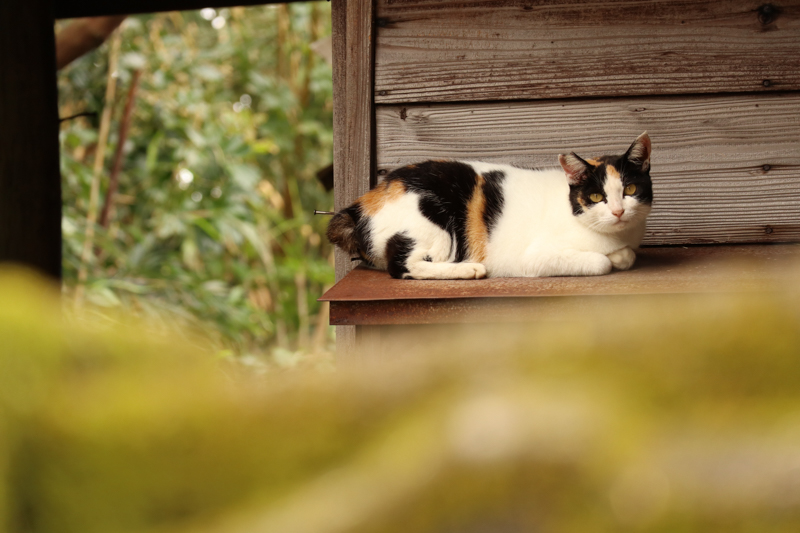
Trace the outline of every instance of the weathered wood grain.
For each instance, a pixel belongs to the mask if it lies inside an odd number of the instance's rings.
[[[536,0],[377,0],[375,84],[376,103],[400,103],[645,95],[790,90],[800,89],[800,0],[787,0],[770,4],[761,0]]]
[[[345,116],[347,110],[346,101],[346,31],[347,23],[346,0],[333,0],[331,8],[332,14],[332,63],[334,108],[333,117],[334,144],[333,151],[334,181],[334,193],[336,210],[340,209],[339,204],[343,204],[348,194],[345,179],[347,172],[347,160],[345,148],[346,127]],[[346,354],[355,352],[355,344],[356,332],[354,326],[336,326],[336,341],[337,353],[340,357]],[[341,249],[335,248],[335,278],[337,282],[343,278],[353,266],[348,265],[349,258]],[[336,180],[337,171],[341,176]]]
[[[334,116],[334,203],[337,211],[346,207],[370,188],[370,176],[374,175],[374,150],[373,77],[373,41],[372,37],[373,21],[373,0],[333,0],[332,8]],[[355,329],[351,327],[339,327],[337,331],[337,352],[341,355],[354,353],[355,341]],[[354,267],[348,255],[337,248],[335,258],[336,281],[341,279]]]
[[[780,242],[800,241],[800,93],[780,93],[765,95],[747,95],[675,97],[654,97],[414,106],[376,106],[378,176],[396,167],[429,158],[452,158],[503,162],[528,167],[558,167],[557,154],[570,151],[586,156],[623,152],[638,134],[648,130],[653,142],[652,171],[655,198],[645,244]]]
[[[334,115],[334,203],[337,211],[346,207],[370,188],[370,176],[374,175],[373,141],[374,135],[374,121],[372,99],[372,63],[373,59],[372,32],[372,0],[333,0],[332,10]],[[352,269],[351,259],[337,250],[336,265],[337,281]]]
[[[341,209],[340,205],[346,205],[345,200],[348,194],[346,185],[347,167],[347,160],[345,148],[346,126],[345,117],[347,109],[346,102],[346,16],[346,0],[333,0],[331,5],[332,25],[332,55],[333,107],[333,134],[334,200],[336,210]],[[347,274],[346,255],[338,247],[335,251],[335,266],[336,282]]]
[[[61,193],[59,163],[58,120],[52,5],[51,0],[32,0],[28,2],[0,2],[0,262],[10,261],[20,263],[56,278],[61,275]]]

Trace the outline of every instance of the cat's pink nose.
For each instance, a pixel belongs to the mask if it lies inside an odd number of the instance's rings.
[[[624,213],[624,209],[621,209],[617,210],[612,210],[612,214],[618,218],[622,219],[621,218]]]

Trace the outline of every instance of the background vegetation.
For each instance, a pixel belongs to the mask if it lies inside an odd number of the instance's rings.
[[[220,348],[243,356],[263,354],[280,365],[292,365],[308,352],[325,352],[333,336],[316,298],[333,280],[331,248],[323,237],[326,217],[313,217],[313,209],[331,209],[332,199],[314,176],[332,160],[332,93],[330,68],[309,46],[330,33],[330,5],[322,1],[299,4],[131,16],[105,45],[68,66],[59,75],[61,117],[88,111],[98,114],[62,123],[64,278],[68,300],[98,312],[111,308],[159,319],[167,327],[186,323],[209,334]],[[105,199],[117,157],[120,165],[117,194]],[[93,223],[93,211],[101,212],[107,202],[110,215],[107,224]],[[131,107],[128,137],[123,133],[127,105]],[[96,200],[92,199],[92,179],[99,179]],[[103,129],[103,111],[109,114],[107,133]],[[108,94],[109,82],[117,91]]]

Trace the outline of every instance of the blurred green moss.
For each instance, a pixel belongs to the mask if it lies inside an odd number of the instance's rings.
[[[480,326],[448,336],[447,346],[431,345],[428,353],[328,372],[256,373],[232,359],[220,358],[188,335],[158,335],[146,323],[117,325],[61,317],[58,289],[22,271],[0,273],[0,514],[8,532],[383,532],[439,532],[798,531],[800,519],[800,316],[794,289],[785,294],[726,297],[663,297],[611,303],[603,316],[578,312],[561,322],[495,327],[490,340]]]

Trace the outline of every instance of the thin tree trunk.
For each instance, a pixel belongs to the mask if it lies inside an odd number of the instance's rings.
[[[313,338],[311,344],[310,353],[317,354],[323,350],[326,341],[328,337],[328,333],[331,327],[329,324],[329,302],[321,302],[319,311],[316,317],[316,321]],[[322,293],[326,292],[331,286],[324,286]]]
[[[102,211],[99,220],[100,227],[108,228],[110,219],[114,208],[113,199],[118,189],[119,179],[119,174],[121,170],[125,141],[126,142],[132,116],[137,88],[141,74],[141,70],[136,69],[133,73],[129,90],[126,99],[123,116],[119,126],[118,141],[114,156],[112,169],[109,178],[109,182]]]
[[[75,305],[79,306],[83,303],[84,287],[88,273],[88,264],[91,259],[99,199],[100,178],[103,168],[108,135],[114,102],[116,83],[116,74],[118,58],[121,41],[121,36],[118,31],[112,39],[110,48],[106,90],[104,106],[101,118],[97,149],[96,148],[89,202],[87,213],[85,234],[75,293]]]
[[[276,69],[278,77],[285,79],[288,77],[288,72],[286,57],[287,55],[286,50],[288,46],[288,40],[290,28],[290,20],[289,9],[287,5],[278,5],[276,12],[277,18],[276,22],[277,26],[276,51],[277,56]]]
[[[297,309],[299,322],[298,326],[298,348],[302,350],[308,349],[310,342],[310,321],[308,304],[307,279],[306,274],[304,270],[299,270],[294,276],[297,293],[296,295],[297,301]]]
[[[302,85],[300,91],[299,100],[303,109],[307,108],[310,101],[310,85],[312,74],[316,61],[315,53],[309,48],[305,56],[306,67]],[[321,30],[320,23],[319,6],[312,4],[309,23],[309,43],[315,43],[320,37]]]

